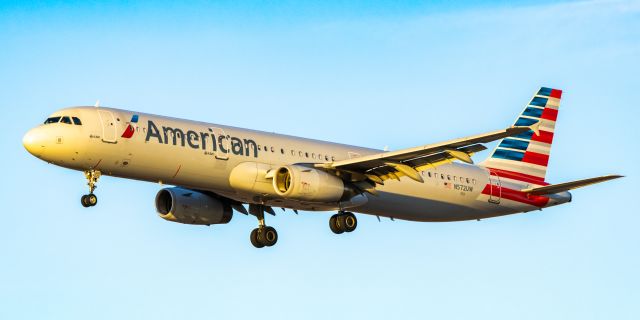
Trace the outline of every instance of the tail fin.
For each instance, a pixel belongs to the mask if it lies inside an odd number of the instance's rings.
[[[562,92],[561,90],[542,87],[533,97],[516,121],[514,126],[532,126],[533,130],[511,137],[502,139],[491,155],[481,164],[500,175],[510,176],[515,179],[538,184],[544,184],[545,177],[553,138],[555,125]]]

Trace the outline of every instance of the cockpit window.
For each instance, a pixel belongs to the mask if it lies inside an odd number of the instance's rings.
[[[75,117],[72,117],[73,123],[76,125],[82,125],[82,124],[79,118]]]
[[[45,124],[58,123],[60,121],[61,117],[51,117],[47,119],[46,119],[44,123]]]
[[[71,124],[71,120],[68,116],[64,116],[60,121],[61,123],[70,124]]]

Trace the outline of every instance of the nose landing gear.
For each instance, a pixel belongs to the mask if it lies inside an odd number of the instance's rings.
[[[353,213],[349,212],[340,211],[339,213],[332,216],[329,221],[329,225],[332,232],[336,234],[340,234],[344,232],[350,232],[354,231],[357,227],[357,219]]]
[[[88,181],[87,185],[89,186],[89,194],[81,196],[81,204],[85,207],[91,207],[96,205],[98,200],[97,201],[97,196],[93,193],[97,186],[97,182],[102,173],[98,170],[94,170],[93,169],[84,171],[85,177]]]

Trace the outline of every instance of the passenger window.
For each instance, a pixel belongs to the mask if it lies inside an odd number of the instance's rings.
[[[280,152],[281,150],[281,154],[283,154],[284,156],[285,152],[283,148],[281,148]]]
[[[447,180],[451,180],[451,176],[449,175],[447,175]]]
[[[431,172],[427,172],[428,177],[432,177],[432,176]]]
[[[77,117],[72,117],[73,123],[76,125],[82,125],[82,124],[79,118]]]
[[[299,151],[299,157],[303,157],[303,152],[301,151]]]
[[[440,174],[441,179],[444,180],[444,174]]]
[[[266,146],[264,146],[264,151],[267,152],[268,152],[268,147]]]
[[[308,152],[305,152],[306,159],[307,158],[309,158],[309,156]]]
[[[476,179],[473,179],[472,182],[475,186],[476,183]]]
[[[45,124],[57,123],[59,122],[61,117],[51,117],[47,119],[46,119],[44,123]]]
[[[332,156],[331,159],[331,161],[335,161],[335,156]]]
[[[315,153],[312,153],[312,158],[315,159],[316,158]]]
[[[60,121],[61,123],[70,124],[71,124],[71,120],[68,116],[64,116]]]
[[[325,157],[325,161],[329,161],[329,158],[326,154]]]
[[[466,183],[470,183],[470,179],[468,178],[466,178]]]

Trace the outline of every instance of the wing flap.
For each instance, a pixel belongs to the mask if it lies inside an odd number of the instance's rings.
[[[552,194],[570,190],[594,184],[623,177],[624,176],[618,175],[606,175],[608,176],[603,176],[591,178],[568,182],[557,184],[549,185],[541,187],[526,189],[521,191],[533,195],[541,195]]]

